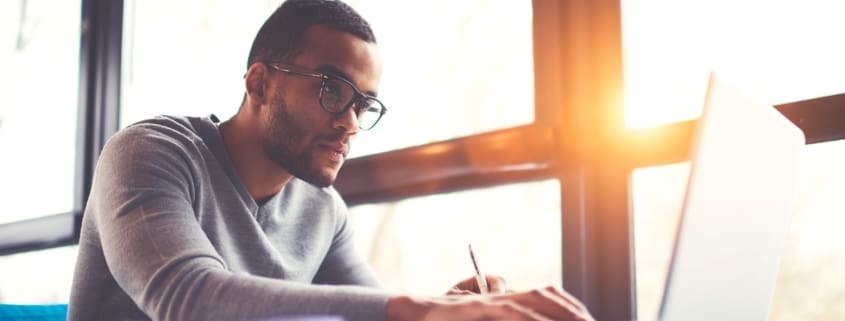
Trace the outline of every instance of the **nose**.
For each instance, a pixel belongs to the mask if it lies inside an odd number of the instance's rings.
[[[352,105],[343,112],[338,114],[335,114],[333,120],[333,128],[344,131],[347,135],[353,135],[357,133],[359,129],[359,123],[356,110],[357,105]]]

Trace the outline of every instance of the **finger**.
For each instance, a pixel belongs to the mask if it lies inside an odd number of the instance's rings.
[[[564,300],[570,304],[576,307],[581,311],[587,312],[586,307],[579,300],[569,293],[562,289],[552,286],[550,286],[545,289],[552,294]]]
[[[425,321],[471,321],[494,320],[523,321],[555,321],[527,308],[521,306],[513,302],[488,302],[474,301],[448,307],[435,308],[426,315]]]
[[[488,285],[489,292],[492,294],[497,294],[506,293],[508,290],[506,280],[502,277],[498,276],[494,276],[488,275],[486,278]]]
[[[477,293],[475,293],[467,290],[463,290],[456,287],[454,287],[447,292],[446,295],[472,295]]]
[[[577,298],[557,287],[549,286],[540,291],[544,294],[559,301],[561,305],[565,306],[566,310],[574,317],[574,320],[594,320],[586,308]]]
[[[572,295],[558,287],[554,286],[547,286],[547,287],[533,291],[532,292],[538,291],[542,293],[543,296],[549,296],[553,297],[557,300],[562,300],[563,304],[567,307],[572,309],[572,310],[588,314],[586,307],[576,298]]]
[[[519,292],[514,294],[502,295],[493,298],[497,300],[512,300],[523,306],[533,310],[538,313],[554,320],[591,320],[588,313],[580,307],[569,302],[547,288],[542,288],[524,292]]]
[[[526,321],[554,321],[554,320],[546,317],[532,310],[512,302],[505,302],[492,305],[490,308],[482,310],[482,318],[479,320],[503,320]]]
[[[471,278],[464,279],[457,283],[453,288],[454,289],[470,291],[477,292],[479,291],[478,288],[476,281],[474,277],[469,277]]]

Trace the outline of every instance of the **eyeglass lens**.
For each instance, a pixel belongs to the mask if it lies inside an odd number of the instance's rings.
[[[356,91],[350,84],[338,79],[329,79],[324,81],[323,87],[321,93],[321,104],[326,111],[333,113],[343,112],[348,105],[356,98]],[[365,129],[369,129],[374,126],[381,116],[383,108],[382,104],[376,100],[362,96],[358,101],[354,102],[355,106],[360,128]]]

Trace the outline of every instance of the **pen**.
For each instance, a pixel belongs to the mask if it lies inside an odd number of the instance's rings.
[[[474,267],[476,280],[481,294],[488,294],[489,290],[485,275],[484,275],[479,266],[473,252],[471,243],[469,245],[469,253]]]

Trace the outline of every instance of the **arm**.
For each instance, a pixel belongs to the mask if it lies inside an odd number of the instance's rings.
[[[191,143],[153,131],[134,128],[116,136],[103,151],[97,170],[87,213],[95,221],[108,268],[117,283],[143,312],[155,320],[175,320],[258,319],[284,315],[321,314],[340,315],[349,320],[380,320],[384,318],[386,294],[361,288],[311,285],[231,273],[204,233],[192,210],[192,187],[196,183],[187,168],[190,160],[183,151]]]

